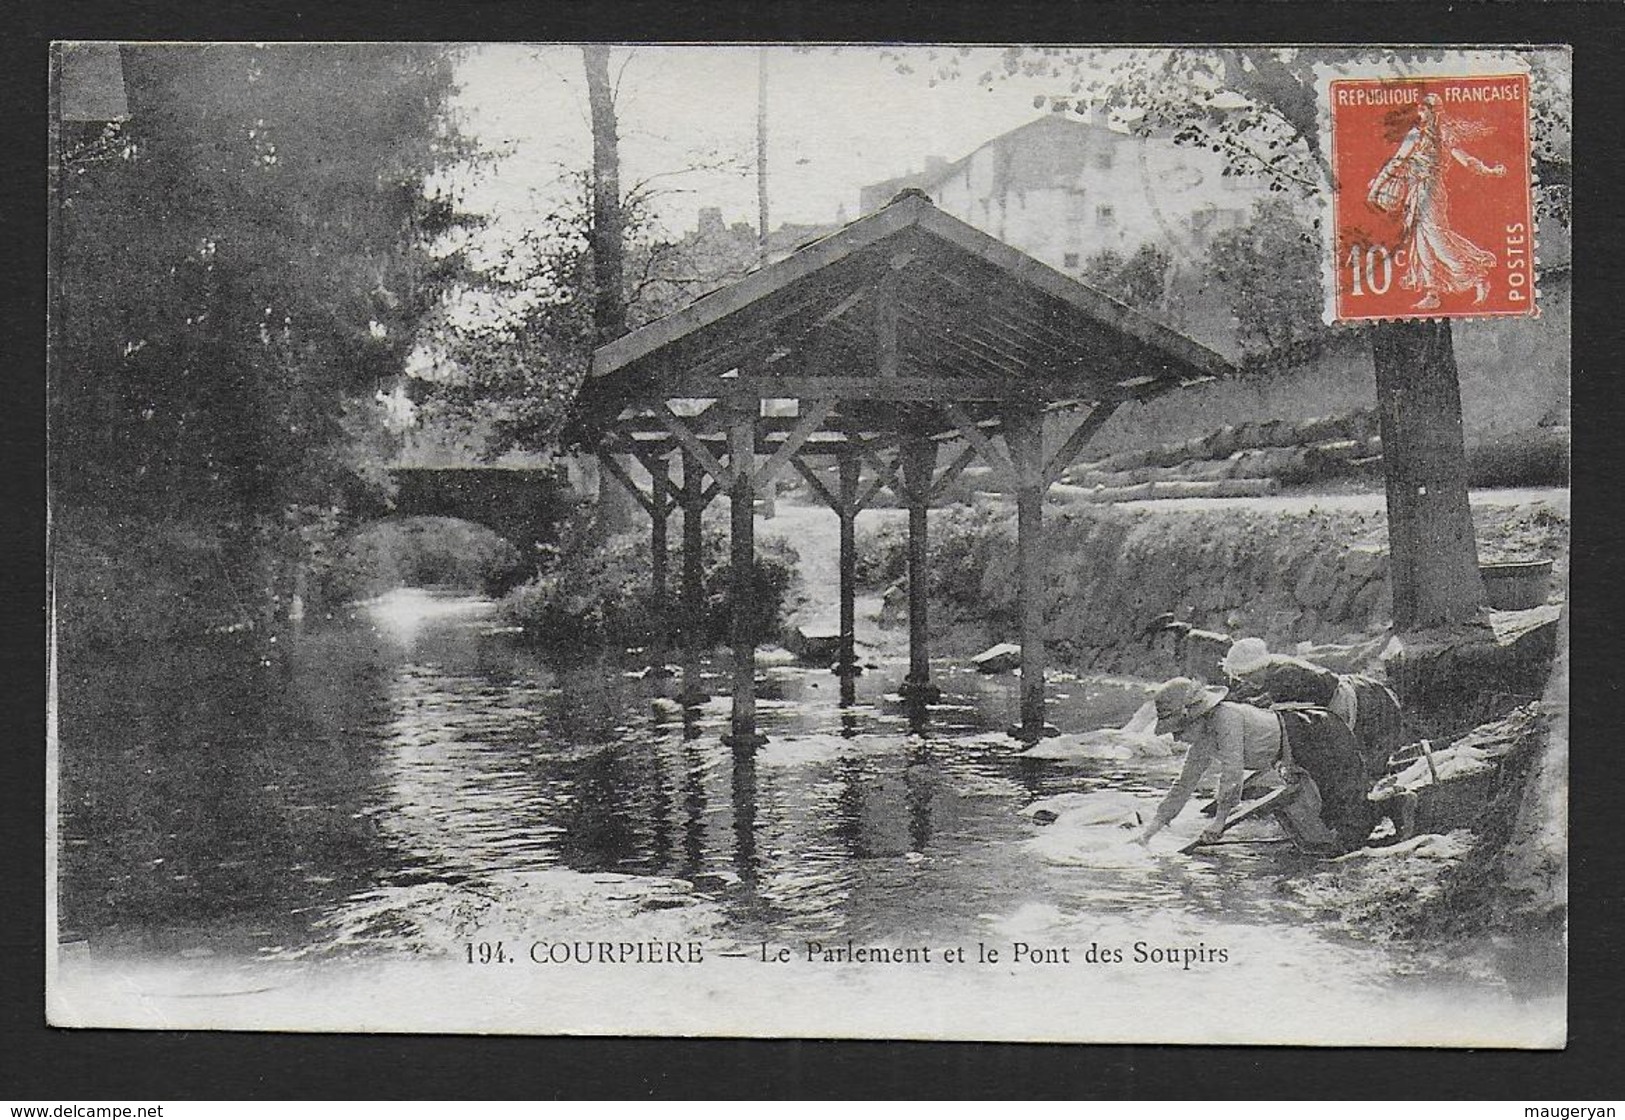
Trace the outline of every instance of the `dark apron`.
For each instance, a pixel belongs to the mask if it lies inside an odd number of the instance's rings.
[[[1339,848],[1345,852],[1362,846],[1380,817],[1380,810],[1366,797],[1374,783],[1355,737],[1339,718],[1322,708],[1297,705],[1281,705],[1274,708],[1283,729],[1283,772],[1290,782],[1294,768],[1300,769],[1313,781],[1319,793],[1321,820],[1337,835]]]

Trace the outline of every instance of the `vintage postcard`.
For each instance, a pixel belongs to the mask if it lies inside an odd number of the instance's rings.
[[[51,49],[49,1020],[58,1027],[1540,1048],[1566,1044],[1571,89],[1566,47],[1014,46],[64,42]]]

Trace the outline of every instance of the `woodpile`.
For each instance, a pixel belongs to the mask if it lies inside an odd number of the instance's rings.
[[[1095,462],[1076,464],[1067,470],[1055,492],[1069,500],[1107,503],[1193,497],[1253,497],[1275,493],[1283,486],[1306,485],[1353,477],[1382,475],[1382,449],[1374,410],[1366,409],[1344,416],[1295,421],[1278,420],[1224,427],[1197,439],[1115,454]],[[1568,428],[1550,427],[1495,438],[1467,450],[1470,486],[1566,485],[1570,461]]]

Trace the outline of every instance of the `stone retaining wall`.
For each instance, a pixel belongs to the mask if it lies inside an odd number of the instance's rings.
[[[1051,507],[1046,516],[1052,596],[1047,612],[1053,663],[1061,667],[1154,676],[1170,670],[1171,648],[1158,622],[1168,616],[1202,630],[1264,637],[1273,648],[1289,649],[1298,643],[1358,642],[1382,631],[1391,623],[1384,513],[1378,508],[1308,508],[1254,508],[1231,502],[1213,509],[1128,506]],[[939,619],[971,641],[1015,640],[1006,630],[1014,618],[1015,557],[1013,519],[992,521],[977,531],[1009,538],[1009,546],[956,551],[984,558],[979,598],[940,602]],[[1475,506],[1481,556],[1542,555],[1556,560],[1552,589],[1560,590],[1566,577],[1567,518],[1550,506]],[[953,582],[963,588],[970,573],[960,571]]]

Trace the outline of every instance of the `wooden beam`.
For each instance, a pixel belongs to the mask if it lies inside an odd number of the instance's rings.
[[[671,477],[666,448],[658,453],[651,453],[645,449],[637,447],[634,442],[633,448],[629,453],[640,462],[649,473],[654,484],[652,497],[657,498],[656,508],[663,508],[667,514],[679,505],[678,490]]]
[[[666,459],[661,459],[645,464],[651,475],[651,593],[653,612],[654,641],[650,643],[650,664],[664,674],[665,652],[670,642],[670,632],[668,515],[674,506],[671,495],[672,486]]]
[[[839,514],[842,507],[839,499],[825,484],[814,469],[798,456],[793,456],[789,463],[831,510]]]
[[[1020,724],[1017,737],[1032,744],[1043,737],[1045,728],[1045,611],[1047,591],[1042,512],[1044,492],[1042,446],[1042,415],[1036,410],[1021,410],[1009,415],[1005,431],[1020,482],[1017,492],[1018,530],[1017,540],[1018,638],[1021,648]]]
[[[600,451],[598,458],[602,467],[621,483],[621,484],[646,512],[653,516],[655,508],[652,499],[642,491],[618,461],[613,453]]]
[[[895,273],[886,273],[875,286],[873,306],[873,322],[875,350],[878,372],[881,378],[896,378],[899,374],[899,302],[898,279]]]
[[[1118,401],[1103,401],[1098,403],[1084,419],[1079,422],[1062,446],[1043,468],[1043,478],[1046,486],[1059,480],[1063,472],[1073,463],[1092,437],[1110,418],[1120,405]]]
[[[965,469],[977,456],[978,450],[974,444],[968,443],[941,473],[936,478],[931,485],[930,501],[935,502],[940,498]]]
[[[1048,396],[1075,395],[1076,385],[1066,382],[1064,395],[1039,378],[1021,380],[1001,375],[932,377],[928,376],[857,377],[792,374],[781,376],[695,379],[686,374],[675,374],[648,388],[649,394],[665,398],[679,397],[754,396],[760,399],[775,398],[918,401],[936,403],[947,401],[1042,401]]]
[[[860,673],[855,653],[856,544],[855,539],[856,495],[861,467],[856,451],[849,449],[837,459],[839,500],[833,502],[839,521],[839,644],[835,669],[845,682]]]
[[[708,499],[702,500],[702,485],[705,477],[696,458],[685,450],[681,456],[683,481],[682,567],[680,596],[683,643],[683,678],[681,702],[693,706],[707,699],[702,682],[701,662],[705,625],[705,606],[703,588],[703,537],[701,517]]]
[[[904,697],[916,702],[929,702],[937,699],[941,692],[930,682],[928,609],[929,593],[928,511],[931,483],[938,446],[927,438],[915,437],[904,442],[900,450],[908,508],[907,587],[909,626],[909,670],[901,689]]]
[[[671,408],[665,400],[660,400],[658,406],[661,416],[668,429],[679,444],[699,461],[700,465],[714,478],[728,485],[732,484],[732,476],[687,425]]]
[[[754,666],[754,639],[750,625],[754,571],[754,548],[753,473],[749,464],[754,454],[756,411],[748,405],[737,404],[732,408],[735,416],[731,437],[730,457],[733,470],[730,486],[730,553],[731,599],[730,639],[733,675],[732,708],[728,743],[737,753],[752,750],[762,742],[755,725]]]
[[[753,487],[760,490],[770,485],[786,463],[802,446],[815,431],[819,430],[834,408],[836,402],[832,400],[811,402],[810,410],[803,414],[780,446],[765,462],[755,469],[752,478]]]
[[[981,454],[985,462],[1004,483],[1013,490],[1021,486],[1021,476],[1009,456],[996,447],[981,429],[977,421],[967,415],[957,403],[950,402],[946,404],[946,412],[958,429]]]
[[[875,476],[865,488],[857,495],[856,506],[859,510],[867,508],[882,489],[890,488],[896,496],[906,502],[907,498],[898,475],[899,464],[895,459],[889,462],[880,458],[868,444],[859,445],[859,454],[861,459],[867,461],[875,470]]]

